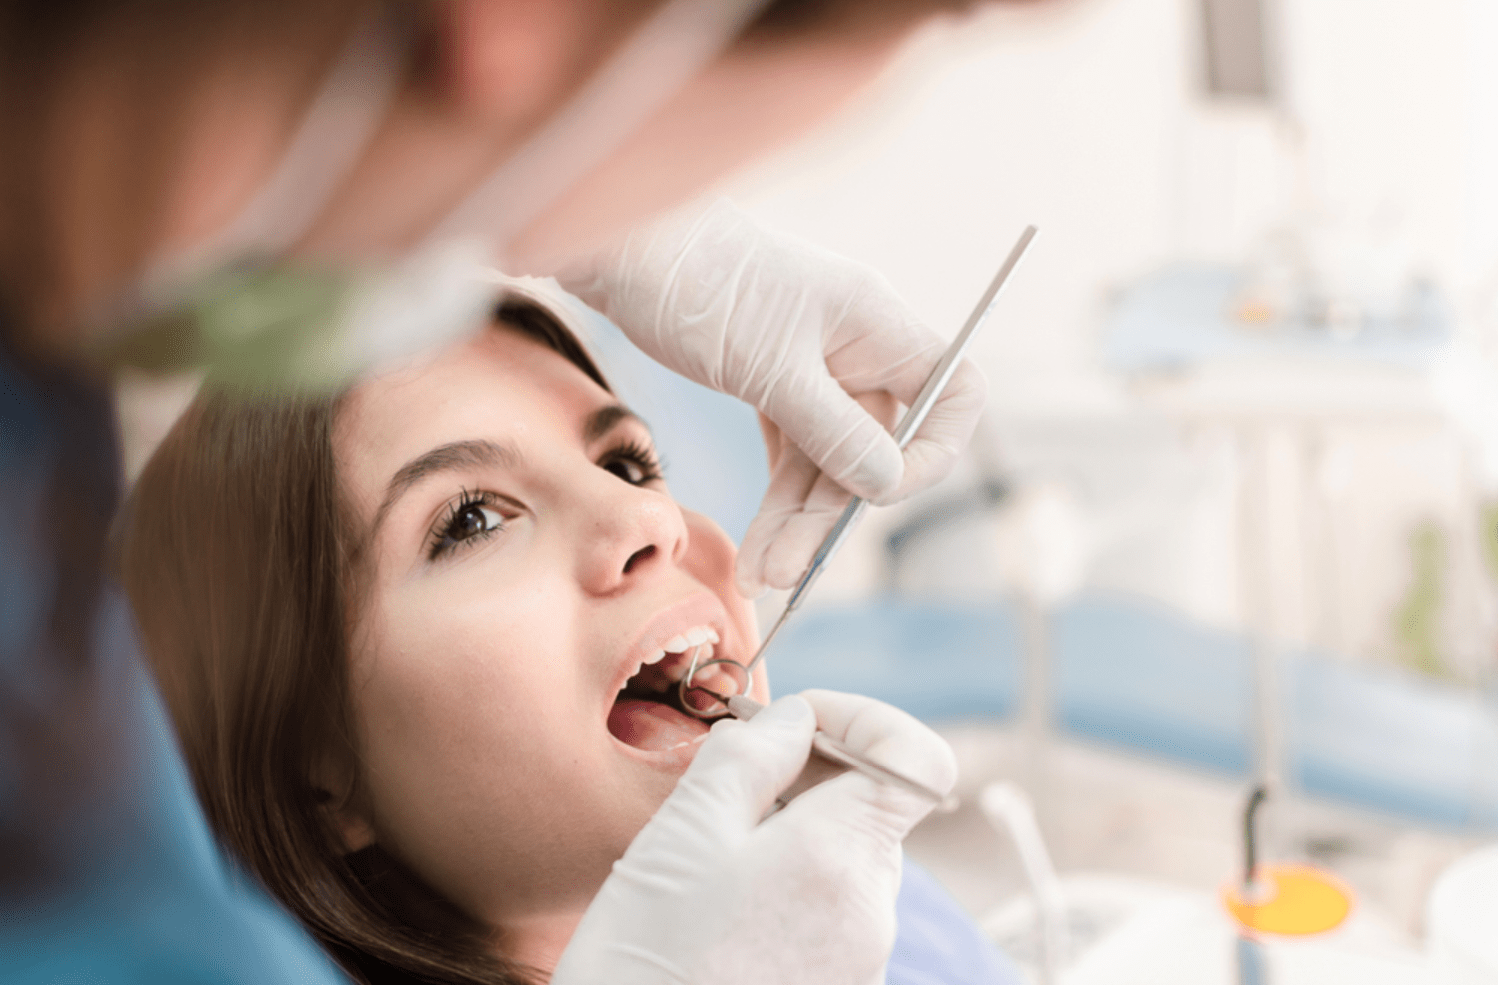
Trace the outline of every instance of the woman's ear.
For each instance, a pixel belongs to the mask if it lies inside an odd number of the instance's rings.
[[[346,854],[351,854],[374,844],[376,840],[375,832],[367,811],[356,789],[355,772],[349,764],[337,761],[344,758],[326,754],[319,761],[313,772],[312,783],[321,810],[339,838]]]

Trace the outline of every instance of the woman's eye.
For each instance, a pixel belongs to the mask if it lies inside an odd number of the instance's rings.
[[[500,511],[480,500],[474,500],[461,503],[454,507],[434,539],[430,554],[434,560],[458,546],[500,531],[506,520]]]
[[[617,459],[604,464],[604,469],[633,485],[640,485],[649,479],[652,475],[640,463],[626,459]]]
[[[628,483],[637,486],[643,485],[651,481],[663,478],[663,471],[660,461],[650,447],[632,441],[609,451],[598,463],[600,467]]]
[[[471,504],[462,508],[454,517],[448,528],[447,537],[454,541],[461,542],[479,534],[499,529],[503,523],[503,518],[497,511],[480,504]]]

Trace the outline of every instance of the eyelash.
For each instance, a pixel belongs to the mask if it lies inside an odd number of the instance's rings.
[[[500,506],[501,497],[489,492],[463,489],[459,498],[450,504],[434,527],[428,552],[429,560],[434,562],[453,553],[457,549],[473,546],[504,530],[505,522]],[[621,462],[632,464],[641,472],[637,478],[617,477],[639,487],[664,477],[664,465],[652,449],[636,441],[630,441],[609,450],[597,463],[602,469]],[[495,526],[475,532],[465,537],[459,537],[459,523],[473,507],[481,507],[500,513],[502,517]]]
[[[468,537],[457,537],[460,520],[474,507],[484,507],[498,512],[499,497],[492,493],[481,491],[475,492],[464,489],[458,499],[450,504],[434,528],[428,553],[430,561],[436,561],[461,547],[471,546],[504,529],[503,518],[496,527],[476,532]]]
[[[628,462],[638,467],[641,473],[639,479],[633,480],[620,476],[623,481],[628,481],[636,485],[641,485],[664,478],[664,464],[653,449],[637,441],[631,440],[608,451],[597,463],[606,469],[609,464],[621,462]]]

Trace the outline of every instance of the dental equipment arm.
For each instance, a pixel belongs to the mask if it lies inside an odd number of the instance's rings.
[[[937,482],[949,471],[970,437],[983,406],[986,386],[976,367],[964,361],[904,450],[860,401],[913,404],[946,347],[942,338],[919,321],[877,272],[753,221],[724,200],[676,213],[558,276],[564,287],[613,320],[634,343],[658,362],[697,382],[746,401],[761,410],[772,467],[770,488],[740,550],[736,575],[742,592],[757,596],[765,586],[788,587],[799,577],[849,491],[877,503],[896,502]]]
[[[951,750],[936,733],[901,711],[868,698],[821,691],[779,699],[749,721],[724,720],[716,724],[671,796],[635,839],[590,906],[555,970],[551,985],[747,985],[875,985],[882,982],[895,931],[895,903],[901,876],[901,841],[932,808],[931,800],[853,772],[840,774],[805,791],[782,810],[764,815],[804,769],[818,728],[858,756],[879,761],[943,795],[955,784],[956,768]]]

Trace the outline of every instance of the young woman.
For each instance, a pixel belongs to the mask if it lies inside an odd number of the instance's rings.
[[[758,644],[751,609],[733,585],[735,546],[711,521],[674,504],[646,425],[619,403],[575,337],[545,308],[525,301],[500,307],[493,330],[424,363],[365,381],[340,397],[267,404],[206,388],[152,459],[134,491],[122,528],[123,575],[203,803],[220,838],[348,967],[370,981],[518,982],[544,979],[609,871],[685,770],[708,726],[674,707],[674,690],[696,645],[745,662]],[[768,699],[762,674],[753,694]]]

